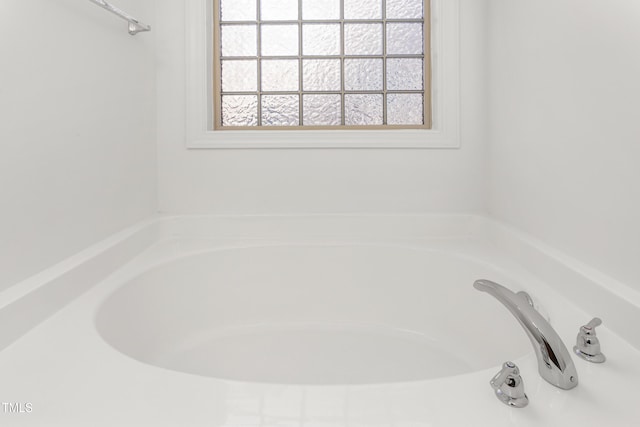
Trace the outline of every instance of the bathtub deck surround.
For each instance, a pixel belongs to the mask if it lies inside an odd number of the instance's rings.
[[[84,279],[83,286],[62,289],[39,324],[17,337],[1,334],[0,369],[2,399],[32,407],[30,413],[0,413],[2,425],[135,426],[213,425],[222,427],[296,425],[322,425],[327,427],[385,425],[406,426],[458,425],[493,426],[588,425],[627,426],[640,418],[636,397],[640,373],[640,343],[625,322],[640,323],[640,306],[606,289],[599,289],[569,260],[486,218],[462,215],[328,216],[202,216],[157,218],[64,266],[59,275],[10,296],[0,314],[13,304],[47,304],[46,300],[24,300],[30,293],[61,285],[62,276]],[[517,322],[496,301],[477,292],[472,285],[480,277],[494,280],[516,291],[526,291],[566,345],[574,344],[579,326],[597,314],[607,322],[597,330],[607,354],[607,363],[596,364],[574,357],[581,384],[572,390],[558,390],[539,376],[536,356]],[[488,383],[506,359],[516,364],[530,404],[516,410],[500,403]],[[586,291],[600,296],[595,310],[570,297],[579,281]],[[102,272],[91,281],[79,274],[89,265]],[[128,248],[128,257],[114,265],[114,248]],[[19,328],[24,319],[16,315],[5,320]],[[463,389],[465,410],[456,398]],[[217,364],[206,364],[214,356]]]

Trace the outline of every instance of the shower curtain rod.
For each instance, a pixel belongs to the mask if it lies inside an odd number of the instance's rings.
[[[142,23],[128,14],[118,8],[103,0],[88,0],[95,4],[125,20],[128,22],[128,30],[129,34],[134,35],[140,32],[150,31],[151,27],[148,25]]]

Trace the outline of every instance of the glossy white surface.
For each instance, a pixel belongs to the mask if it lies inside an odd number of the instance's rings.
[[[231,380],[183,373],[143,363],[114,349],[100,334],[94,321],[107,314],[111,330],[126,343],[129,335],[128,349],[151,349],[149,343],[135,343],[141,337],[132,330],[143,326],[154,342],[153,325],[144,325],[163,306],[168,312],[181,304],[167,305],[163,295],[180,297],[197,306],[193,293],[172,291],[170,286],[162,291],[137,295],[146,299],[130,303],[138,309],[138,317],[121,312],[122,325],[115,327],[113,313],[108,315],[110,300],[122,292],[136,293],[136,281],[157,273],[159,289],[167,278],[158,272],[171,268],[172,263],[197,262],[199,257],[253,251],[263,257],[268,245],[292,255],[292,245],[309,250],[358,247],[363,251],[351,251],[352,257],[366,257],[381,249],[374,258],[384,255],[390,267],[418,268],[412,263],[422,259],[429,267],[429,254],[441,254],[436,269],[456,266],[456,279],[465,280],[468,273],[487,274],[515,290],[526,289],[551,319],[551,323],[568,346],[572,345],[579,326],[600,312],[585,312],[561,295],[562,282],[544,281],[516,261],[520,253],[491,243],[486,225],[480,218],[386,217],[197,218],[174,218],[157,222],[159,241],[0,353],[1,400],[33,403],[33,412],[26,414],[0,414],[1,425],[22,426],[290,426],[296,425],[332,427],[394,425],[402,427],[453,426],[539,426],[543,425],[630,426],[640,417],[636,391],[640,375],[640,353],[608,328],[606,316],[598,334],[608,362],[597,365],[574,359],[581,379],[578,388],[564,392],[543,381],[537,374],[537,364],[525,334],[508,311],[483,293],[469,294],[477,308],[447,297],[454,288],[465,294],[465,284],[449,282],[445,292],[428,282],[423,288],[436,299],[430,307],[441,315],[434,323],[436,330],[449,331],[457,325],[477,331],[475,336],[458,331],[462,339],[477,339],[484,342],[473,347],[473,352],[459,357],[487,357],[491,364],[456,375],[437,378],[369,384],[289,384]],[[523,410],[513,410],[497,401],[488,383],[503,361],[513,358],[520,368],[531,404]],[[389,319],[420,325],[410,316],[426,316],[426,311],[413,310],[429,303],[425,298],[411,306],[407,299],[400,308],[388,303]],[[245,293],[242,305],[219,306],[231,320],[236,308],[241,313],[257,302]],[[166,315],[170,321],[156,337],[169,336],[179,321]],[[353,306],[342,315],[378,313],[378,309],[357,311]],[[453,316],[441,321],[447,310],[464,320],[457,324]],[[393,301],[402,292],[380,292]],[[374,291],[361,304],[376,300]],[[181,288],[191,283],[180,276]],[[291,307],[277,312],[291,313]],[[374,272],[386,267],[375,265]]]

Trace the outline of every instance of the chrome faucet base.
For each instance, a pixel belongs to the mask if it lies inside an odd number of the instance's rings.
[[[517,408],[524,408],[529,404],[529,400],[526,394],[522,397],[514,398],[510,397],[505,394],[499,389],[494,392],[500,401],[509,406]]]
[[[574,346],[573,349],[575,354],[581,358],[587,361],[594,363],[602,363],[606,361],[606,358],[604,354],[600,353],[595,355],[591,355],[583,352],[576,346]]]

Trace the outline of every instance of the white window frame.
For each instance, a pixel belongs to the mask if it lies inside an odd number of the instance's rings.
[[[185,0],[186,32],[186,147],[190,149],[271,148],[460,148],[460,136],[459,5],[459,0],[431,0],[432,112],[432,129],[380,129],[368,130],[344,129],[316,130],[251,130],[241,131],[214,130],[213,115],[213,7],[212,0]]]

